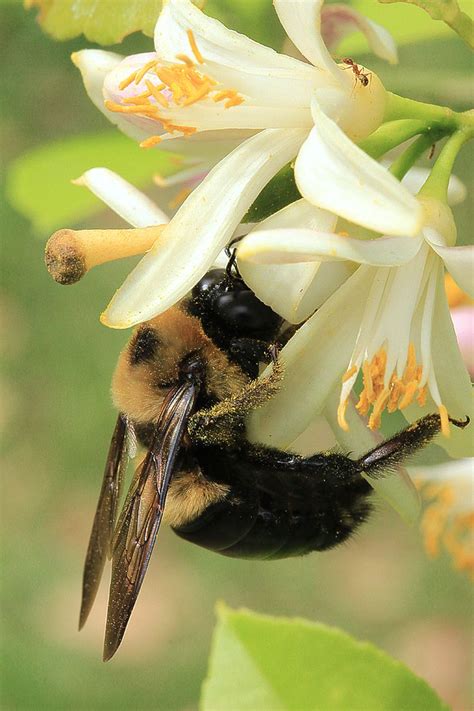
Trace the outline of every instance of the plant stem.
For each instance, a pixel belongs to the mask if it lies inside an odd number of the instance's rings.
[[[456,128],[458,124],[458,119],[464,114],[458,114],[449,108],[421,102],[399,96],[387,91],[388,99],[384,121],[391,121],[406,118],[417,119],[423,121],[427,124],[438,123],[447,128]],[[463,123],[462,118],[459,122]]]
[[[463,144],[474,137],[474,128],[464,128],[457,131],[447,140],[440,153],[426,182],[420,190],[420,194],[428,197],[432,197],[441,201],[446,202],[447,198],[448,185],[456,158]]]
[[[418,137],[392,164],[389,171],[397,178],[401,180],[417,160],[434,141],[431,132]]]
[[[426,122],[414,119],[400,119],[383,124],[370,136],[362,141],[359,145],[365,152],[373,158],[377,159],[383,155],[388,151],[416,135],[425,132],[427,128]]]

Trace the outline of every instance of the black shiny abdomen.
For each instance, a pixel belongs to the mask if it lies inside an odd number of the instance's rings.
[[[330,548],[347,539],[367,518],[372,508],[368,500],[372,488],[361,476],[355,462],[342,455],[317,455],[307,458],[276,450],[246,445],[232,453],[213,447],[196,448],[193,453],[205,477],[212,481],[228,485],[230,489],[224,499],[208,507],[198,518],[175,530],[178,535],[191,542],[227,556],[252,559],[275,559],[301,555]]]

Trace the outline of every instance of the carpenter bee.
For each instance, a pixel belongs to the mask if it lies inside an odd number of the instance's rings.
[[[186,300],[137,328],[119,358],[112,383],[113,399],[119,413],[112,439],[85,562],[80,627],[84,624],[94,601],[106,558],[113,558],[103,660],[110,659],[119,646],[138,595],[163,517],[181,538],[227,556],[271,560],[329,549],[348,539],[370,515],[372,487],[362,475],[377,477],[426,444],[440,429],[439,415],[428,415],[355,461],[338,453],[320,453],[307,457],[250,443],[246,437],[245,416],[273,396],[283,375],[276,349],[285,339],[282,319],[260,301],[232,269],[208,271]],[[136,470],[121,513],[116,521],[123,477],[134,437],[148,452]],[[271,376],[258,379],[260,365],[273,360]]]

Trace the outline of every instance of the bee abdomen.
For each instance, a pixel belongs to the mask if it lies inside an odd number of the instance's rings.
[[[369,515],[371,509],[368,497],[372,488],[360,475],[351,461],[341,455],[318,455],[306,459],[290,454],[264,448],[246,447],[246,449],[230,455],[213,448],[202,448],[197,457],[203,475],[211,480],[226,484],[227,492],[225,496],[211,505],[196,518],[175,529],[178,535],[193,543],[227,556],[254,559],[277,559],[328,549],[346,540]]]

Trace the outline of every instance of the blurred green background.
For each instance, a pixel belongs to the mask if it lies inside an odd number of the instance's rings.
[[[301,616],[338,626],[359,638],[372,641],[412,667],[457,711],[470,709],[469,683],[471,584],[451,567],[450,559],[427,560],[418,530],[409,528],[381,504],[372,522],[351,543],[331,552],[285,562],[253,563],[225,559],[190,545],[163,529],[123,645],[113,661],[104,666],[101,656],[107,590],[103,587],[85,630],[77,632],[82,566],[108,444],[115,417],[109,394],[111,372],[128,334],[105,329],[98,322],[99,313],[130,268],[130,263],[107,265],[94,271],[75,287],[60,287],[51,280],[43,265],[44,243],[53,229],[62,226],[114,226],[122,223],[88,196],[84,212],[96,213],[86,221],[57,223],[58,218],[74,213],[81,188],[57,188],[85,168],[94,166],[90,142],[82,148],[80,136],[110,131],[110,126],[87,99],[78,74],[69,59],[70,52],[91,44],[82,39],[59,44],[42,33],[32,12],[26,13],[18,2],[0,4],[2,187],[6,184],[9,200],[2,200],[1,343],[2,350],[1,402],[3,495],[2,657],[1,700],[3,709],[195,709],[206,669],[216,599],[268,613]],[[392,69],[365,57],[369,66],[379,71],[389,87],[418,99],[448,103],[457,109],[469,108],[471,56],[458,39],[444,38],[401,47],[399,67]],[[456,209],[461,238],[464,242],[473,216],[467,203]],[[67,151],[36,153],[39,148],[63,138],[69,147],[74,136],[74,164]],[[455,170],[472,187],[471,152],[465,150]],[[126,39],[123,53],[149,48],[151,42],[140,35]],[[132,173],[141,151],[130,143],[127,148]],[[113,137],[108,160],[99,162],[115,168]],[[35,218],[35,225],[13,209],[12,203]]]

